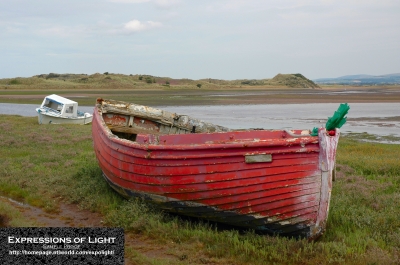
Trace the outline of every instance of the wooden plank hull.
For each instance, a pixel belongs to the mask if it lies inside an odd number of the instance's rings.
[[[328,215],[330,197],[337,142],[339,137],[339,130],[334,131],[331,136],[321,127],[318,136],[300,135],[300,131],[295,131],[298,135],[294,136],[289,132],[281,130],[252,130],[186,133],[180,134],[164,134],[160,125],[150,129],[131,131],[137,132],[131,140],[119,137],[109,129],[122,128],[117,130],[126,132],[135,126],[133,118],[120,113],[109,113],[99,104],[95,107],[92,129],[95,153],[106,180],[112,188],[125,197],[142,197],[155,204],[163,210],[270,233],[297,237],[316,238],[324,232]],[[146,123],[142,114],[137,122]],[[149,118],[149,125],[155,120]]]

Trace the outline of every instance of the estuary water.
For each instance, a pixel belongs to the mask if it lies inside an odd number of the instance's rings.
[[[179,114],[184,114],[209,122],[234,129],[254,128],[277,129],[311,129],[314,127],[324,126],[328,117],[332,116],[340,104],[334,103],[315,103],[313,104],[272,104],[250,105],[225,105],[203,106],[160,106],[158,107]],[[381,136],[389,136],[400,137],[400,103],[351,103],[347,123],[341,128],[341,132],[346,133],[365,133]],[[26,104],[18,104],[0,103],[0,114],[18,115],[25,116],[36,116],[35,109],[38,105]],[[92,113],[94,108],[91,106],[80,106],[79,111]]]

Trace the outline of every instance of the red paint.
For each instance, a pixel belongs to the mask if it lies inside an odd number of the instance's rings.
[[[119,115],[112,115],[104,114],[103,116],[103,120],[107,123],[115,125],[123,126],[127,124],[127,118],[123,116]]]
[[[255,130],[156,136],[145,134],[139,134],[134,142],[115,137],[107,127],[103,121],[119,124],[130,122],[121,116],[108,120],[96,107],[92,125],[93,138],[95,151],[100,167],[111,183],[126,190],[151,195],[156,195],[164,201],[182,202],[182,206],[174,210],[193,216],[197,216],[196,212],[190,212],[191,205],[212,207],[198,216],[211,219],[220,212],[226,211],[227,215],[231,213],[252,217],[254,221],[248,222],[249,227],[264,224],[267,228],[269,223],[276,225],[297,224],[302,227],[306,226],[311,228],[308,238],[314,238],[323,233],[328,215],[330,195],[332,185],[331,174],[334,165],[339,131],[330,132],[320,129],[318,137],[307,136],[295,138],[280,130]],[[272,156],[272,162],[245,163],[245,155],[267,154]],[[156,123],[149,121],[140,122],[146,126],[158,127]],[[239,225],[247,226],[238,218],[234,221]],[[300,134],[301,130],[293,133]]]

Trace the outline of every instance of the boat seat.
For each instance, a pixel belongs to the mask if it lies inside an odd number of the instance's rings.
[[[163,133],[158,131],[150,130],[138,127],[129,127],[118,125],[107,124],[107,126],[110,130],[114,132],[118,132],[132,134],[147,134],[160,135],[164,135],[168,133]]]

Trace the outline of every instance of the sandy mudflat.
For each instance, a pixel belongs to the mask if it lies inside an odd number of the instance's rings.
[[[189,89],[134,89],[108,90],[104,89],[100,90],[68,90],[54,91],[56,90],[36,91],[32,90],[0,91],[0,103],[25,103],[40,104],[44,96],[54,93],[78,101],[80,105],[93,106],[97,97],[126,101],[144,105],[156,106],[167,105],[171,106],[210,105],[245,104],[283,104],[306,103],[361,103],[384,102],[400,102],[400,87],[341,87],[331,88],[319,89],[294,89],[282,88],[278,89],[266,88],[246,88],[244,89],[232,88],[213,90]]]

